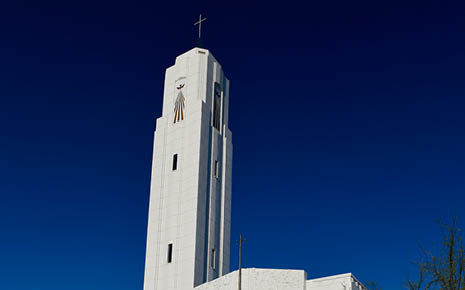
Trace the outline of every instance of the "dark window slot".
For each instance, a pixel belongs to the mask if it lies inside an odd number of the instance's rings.
[[[171,243],[169,244],[168,245],[168,249],[167,262],[170,263],[172,262],[172,258],[173,244]]]
[[[173,157],[173,161],[172,170],[177,170],[177,164],[178,158],[178,154],[174,154]]]

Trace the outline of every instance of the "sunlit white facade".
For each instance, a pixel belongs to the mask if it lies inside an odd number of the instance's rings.
[[[157,119],[154,141],[144,283],[144,290],[238,290],[238,271],[229,273],[230,257],[231,181],[232,165],[232,134],[228,127],[229,101],[229,81],[225,76],[221,66],[208,50],[201,48],[195,48],[175,58],[175,64],[166,70],[162,117]],[[242,290],[364,290],[363,286],[351,273],[309,280],[305,271],[299,270],[257,269],[250,268],[242,270]]]

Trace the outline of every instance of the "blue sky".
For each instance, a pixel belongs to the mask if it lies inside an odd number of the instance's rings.
[[[0,289],[142,289],[153,133],[156,119],[161,113],[164,71],[178,55],[194,47],[196,34],[193,24],[201,13],[208,18],[203,30],[206,45],[220,62],[231,82],[230,126],[233,133],[234,155],[233,168],[232,237],[245,236],[244,267],[292,268],[305,269],[312,278],[352,271],[361,281],[378,281],[384,289],[400,289],[409,271],[413,275],[412,262],[420,258],[419,244],[432,249],[439,245],[440,235],[436,220],[451,221],[456,214],[462,227],[465,221],[465,108],[464,4],[460,2],[434,1],[309,2],[261,3],[179,2],[164,5],[154,1],[40,2],[15,1],[0,8],[0,231]],[[232,270],[237,267],[237,247],[232,247]]]

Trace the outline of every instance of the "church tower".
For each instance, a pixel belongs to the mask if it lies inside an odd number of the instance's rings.
[[[166,70],[162,116],[157,119],[154,139],[146,254],[144,290],[187,290],[217,278],[229,272],[230,254],[231,177],[232,169],[232,134],[228,127],[229,89],[229,81],[225,76],[220,64],[207,49],[195,48],[175,58],[175,64]]]

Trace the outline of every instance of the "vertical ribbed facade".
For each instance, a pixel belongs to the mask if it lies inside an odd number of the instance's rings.
[[[232,151],[231,132],[228,127],[229,83],[220,65],[207,49],[195,48],[175,58],[175,65],[166,70],[162,117],[157,119],[154,140],[147,239],[144,290],[190,289],[203,283],[212,280],[229,272],[231,195]]]

